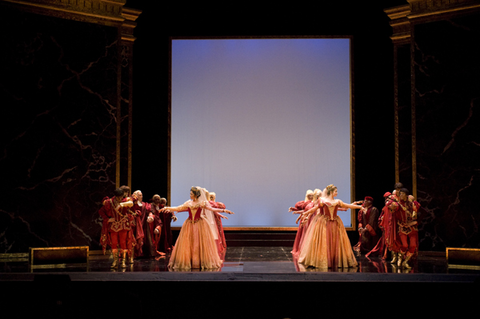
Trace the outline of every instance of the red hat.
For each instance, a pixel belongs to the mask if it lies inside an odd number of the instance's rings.
[[[364,200],[367,201],[372,201],[373,203],[373,198],[370,196],[366,196]]]
[[[383,196],[385,198],[392,195],[390,192],[386,192]]]

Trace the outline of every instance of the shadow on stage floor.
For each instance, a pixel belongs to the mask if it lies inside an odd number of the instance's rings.
[[[378,257],[366,258],[362,255],[357,256],[359,267],[333,270],[305,269],[293,261],[289,247],[228,247],[223,268],[215,271],[169,271],[167,267],[168,259],[139,259],[125,269],[110,270],[111,258],[95,252],[91,252],[88,264],[52,267],[32,268],[26,260],[0,259],[1,308],[14,310],[18,318],[40,314],[49,314],[49,318],[93,318],[154,316],[169,318],[313,318],[336,312],[339,317],[356,316],[365,310],[375,317],[385,317],[397,312],[419,315],[444,315],[446,311],[455,311],[457,317],[475,309],[480,291],[480,272],[479,268],[448,265],[444,253],[430,252],[420,252],[411,269],[407,271],[395,268]],[[410,305],[416,310],[399,310],[398,306],[404,307]]]

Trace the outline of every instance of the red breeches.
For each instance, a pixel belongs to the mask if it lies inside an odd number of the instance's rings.
[[[401,242],[400,251],[405,254],[408,250],[408,253],[415,253],[416,249],[418,245],[418,234],[416,231],[412,231],[411,233],[407,235],[402,233],[399,233],[400,238]]]
[[[127,250],[127,235],[128,231],[126,230],[122,230],[118,232],[114,232],[112,231],[110,232],[111,242],[111,246],[112,250],[117,249],[119,245],[121,250]]]

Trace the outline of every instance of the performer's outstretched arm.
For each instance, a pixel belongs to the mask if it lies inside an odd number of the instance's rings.
[[[352,209],[361,209],[364,207],[360,205],[348,204],[347,204],[343,202],[341,202],[341,207],[344,207]]]
[[[179,205],[181,206],[173,207],[165,207],[159,210],[159,212],[179,212],[188,211],[188,207],[187,209],[186,205]]]
[[[204,204],[204,208],[211,211],[215,213],[219,213],[222,212],[230,214],[235,214],[231,211],[226,209],[216,208],[214,208],[206,202]],[[219,216],[222,216],[223,218],[227,218],[221,215]]]

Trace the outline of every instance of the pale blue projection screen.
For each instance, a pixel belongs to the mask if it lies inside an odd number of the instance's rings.
[[[201,186],[217,194],[217,199],[236,213],[223,222],[224,227],[295,227],[296,216],[288,212],[288,208],[304,198],[308,189],[324,189],[329,183],[338,186],[338,198],[346,202],[351,202],[351,101],[350,38],[282,38],[273,39],[172,39],[171,92],[171,185],[169,206],[178,206],[188,200],[190,186]],[[339,213],[346,227],[351,227],[351,211]],[[172,226],[181,226],[189,213],[179,213],[179,220]]]

